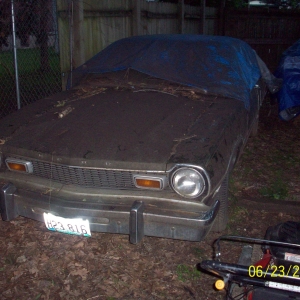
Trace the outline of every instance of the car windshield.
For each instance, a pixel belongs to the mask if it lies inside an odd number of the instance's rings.
[[[176,97],[180,96],[184,96],[190,99],[196,100],[209,101],[214,101],[218,99],[218,95],[213,93],[207,94],[206,91],[185,85],[168,81],[163,79],[156,78],[140,72],[128,68],[126,71],[121,71],[98,74],[87,74],[74,89],[78,90],[77,95],[81,94],[93,94],[99,92],[103,92],[108,89],[114,89],[120,91],[129,90],[133,92],[157,92],[171,95]],[[222,95],[222,99],[227,98]]]

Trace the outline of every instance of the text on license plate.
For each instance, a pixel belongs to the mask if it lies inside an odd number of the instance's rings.
[[[49,213],[45,213],[43,214],[44,218],[44,221],[46,226],[49,230],[56,231],[68,234],[79,235],[90,237],[91,235],[89,222],[88,220],[84,220],[80,218],[65,218],[57,216],[52,215],[54,214]]]

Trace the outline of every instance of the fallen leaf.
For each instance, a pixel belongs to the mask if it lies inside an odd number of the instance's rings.
[[[20,269],[17,270],[13,272],[14,276],[12,279],[12,280],[16,280],[24,274],[24,271],[22,270],[18,270]]]
[[[25,255],[23,255],[19,257],[16,259],[17,264],[18,263],[22,263],[26,262],[27,258],[26,259]]]
[[[70,275],[76,276],[77,275],[81,277],[83,279],[81,280],[86,280],[88,272],[88,270],[84,268],[80,269],[72,270],[70,273]]]

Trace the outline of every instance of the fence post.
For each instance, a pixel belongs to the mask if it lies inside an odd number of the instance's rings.
[[[179,33],[182,34],[184,33],[184,13],[185,15],[184,8],[184,0],[178,0],[178,11],[179,19],[178,17],[179,25]]]
[[[20,109],[21,108],[20,97],[19,81],[18,68],[17,52],[16,37],[15,15],[14,12],[14,0],[11,0],[11,7],[12,25],[12,31],[13,45],[14,61],[15,73],[16,87],[17,105],[18,109]]]
[[[84,18],[83,1],[81,0],[77,0],[76,5],[74,5],[73,18],[73,33],[74,31],[73,40],[74,44],[73,45],[73,55],[74,65],[73,67],[75,68],[81,65],[85,62],[84,39]]]
[[[133,0],[133,31],[132,29],[133,35],[141,35],[141,5],[140,0]]]
[[[201,13],[200,24],[200,34],[205,34],[206,32],[206,23],[205,19],[206,15],[206,0],[200,0]]]
[[[222,0],[220,1],[219,10],[219,15],[218,26],[218,30],[217,34],[223,36],[225,34],[224,27],[224,13],[226,0]]]
[[[72,86],[73,78],[72,74],[73,70],[73,0],[72,0],[70,1],[69,2],[69,14],[68,12],[69,20],[69,48],[70,58],[69,56],[70,62],[70,75],[69,73],[70,86]]]

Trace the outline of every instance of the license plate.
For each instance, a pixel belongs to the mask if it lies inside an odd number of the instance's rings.
[[[49,213],[45,213],[43,214],[44,218],[44,221],[47,228],[52,231],[56,231],[68,234],[85,236],[86,237],[90,237],[91,235],[89,222],[88,220],[84,220],[80,218],[65,218],[57,216],[52,215],[54,214]]]

